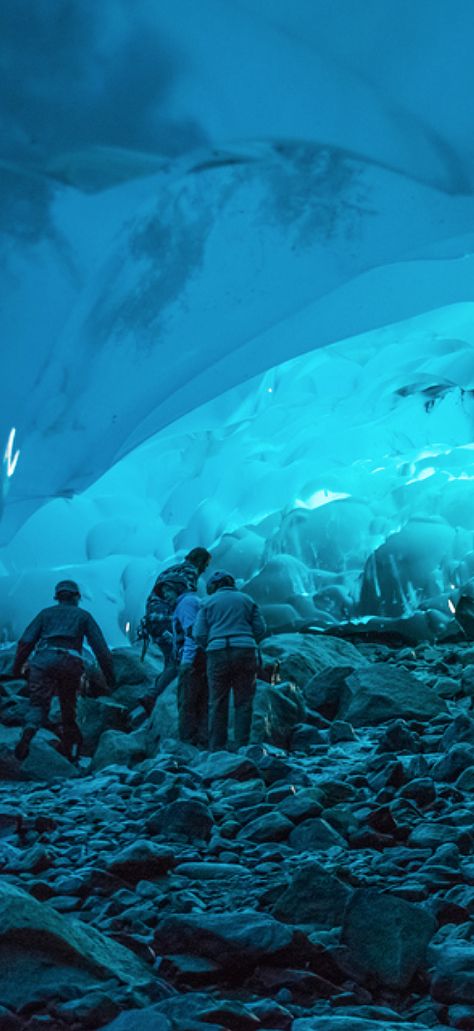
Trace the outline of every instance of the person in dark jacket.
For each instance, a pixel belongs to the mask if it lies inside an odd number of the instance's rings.
[[[234,708],[234,737],[237,748],[249,742],[257,669],[257,645],[264,636],[266,629],[259,607],[249,595],[237,590],[234,578],[228,573],[221,571],[213,574],[207,584],[208,599],[199,612],[194,626],[193,635],[196,644],[207,652],[207,671],[209,690],[209,748],[213,750],[226,747],[228,731],[228,716],[230,693],[233,692]]]
[[[31,714],[15,750],[16,758],[21,761],[27,757],[31,741],[39,728],[47,724],[53,695],[58,695],[61,712],[62,732],[62,751],[71,760],[74,746],[79,750],[82,738],[76,719],[76,698],[80,689],[84,668],[82,657],[83,639],[87,640],[102,670],[109,689],[113,689],[115,685],[112,657],[98,624],[88,612],[79,607],[80,593],[78,585],[73,581],[65,580],[58,583],[55,590],[55,599],[58,604],[41,610],[24,632],[18,643],[13,666],[13,675],[19,677],[25,674],[25,666],[28,660],[28,671],[27,675],[31,705]]]
[[[177,675],[178,670],[174,655],[173,642],[172,613],[175,602],[166,600],[165,595],[167,587],[178,579],[184,581],[188,591],[194,593],[197,589],[199,577],[205,572],[211,560],[211,555],[205,548],[195,547],[186,555],[184,561],[168,567],[159,574],[147,600],[145,614],[139,629],[139,636],[146,641],[151,639],[163,653],[164,668],[155,685],[155,691],[142,699],[142,704],[149,713],[156,699]]]

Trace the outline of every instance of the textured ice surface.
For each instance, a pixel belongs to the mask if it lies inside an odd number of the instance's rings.
[[[0,555],[8,574],[0,580],[0,603],[13,629],[38,606],[61,574],[78,577],[87,602],[100,617],[112,639],[118,642],[128,622],[134,628],[157,569],[175,553],[199,543],[211,546],[218,566],[228,568],[249,586],[272,626],[327,625],[350,616],[406,617],[420,608],[430,610],[428,631],[442,630],[448,619],[447,595],[474,573],[474,511],[472,506],[474,390],[474,304],[452,306],[294,358],[226,393],[184,417],[124,458],[84,493],[71,500],[53,500],[30,518]],[[309,310],[306,331],[308,341],[319,329]]]
[[[67,18],[52,32],[42,8],[20,41],[8,7],[4,37],[6,90],[4,159],[0,161],[2,262],[0,428],[3,468],[0,593],[3,623],[12,633],[43,601],[58,572],[75,574],[113,639],[136,620],[156,568],[177,550],[199,543],[215,546],[220,565],[230,565],[264,604],[272,626],[324,623],[353,614],[398,620],[426,606],[431,633],[444,619],[448,586],[471,576],[472,321],[474,254],[471,110],[474,70],[470,55],[471,3],[366,1],[363,14],[350,0],[230,2],[175,0],[157,5],[138,2],[132,27],[119,0],[96,9],[70,4]],[[52,77],[47,48],[57,49],[59,31],[63,58]],[[75,77],[75,118],[67,114],[71,69]]]

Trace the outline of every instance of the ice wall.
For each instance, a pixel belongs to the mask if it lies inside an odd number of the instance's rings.
[[[119,642],[128,625],[132,636],[157,569],[175,554],[200,543],[212,548],[216,566],[229,568],[263,605],[268,623],[275,628],[304,625],[329,626],[335,621],[366,616],[403,620],[422,613],[415,623],[415,635],[442,633],[449,623],[448,597],[474,573],[474,517],[472,508],[474,391],[474,304],[455,305],[329,346],[282,364],[197,409],[132,452],[76,499],[52,501],[33,516],[1,553],[6,575],[0,579],[0,603],[12,632],[31,614],[60,575],[74,576],[80,581],[86,601],[100,615],[112,640]],[[318,328],[310,311],[306,327],[309,338]]]
[[[471,113],[473,67],[468,55],[470,4],[366,2],[363,8],[343,0],[219,4],[213,0],[137,4],[132,25],[125,4],[70,5],[63,26],[64,59],[53,78],[47,61],[49,43],[47,8],[25,22],[26,6],[20,1],[5,5],[5,96],[18,99],[4,106],[2,245],[0,442],[3,449],[2,581],[3,624],[16,632],[28,609],[41,604],[58,571],[75,571],[112,637],[134,622],[157,566],[175,550],[197,543],[214,544],[220,561],[232,565],[266,606],[273,625],[339,618],[348,613],[399,619],[440,598],[436,612],[445,612],[448,585],[469,575],[470,530],[469,511],[472,367],[470,323],[474,276]],[[69,119],[64,87],[68,89],[77,117]]]

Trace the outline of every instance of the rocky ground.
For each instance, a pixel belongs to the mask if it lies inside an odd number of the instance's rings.
[[[265,656],[282,660],[282,684],[259,684],[251,745],[238,752],[205,753],[177,742],[173,686],[167,689],[148,719],[140,703],[156,672],[154,659],[142,664],[132,649],[114,653],[119,685],[113,697],[85,697],[80,704],[87,753],[75,768],[52,748],[53,733],[41,731],[21,767],[11,753],[28,706],[24,683],[7,679],[11,652],[0,652],[4,676],[0,681],[0,1031],[87,1031],[101,1027],[111,1031],[250,1031],[261,1028],[295,1031],[400,1031],[430,1028],[474,1029],[474,821],[472,807],[474,783],[474,648],[467,642],[409,648],[377,641],[354,644],[338,638],[294,634],[269,639]],[[92,695],[101,689],[92,676]]]

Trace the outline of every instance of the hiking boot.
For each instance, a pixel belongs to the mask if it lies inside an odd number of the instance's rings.
[[[17,760],[21,762],[26,759],[29,753],[30,744],[36,732],[35,728],[25,728],[20,739],[14,750],[14,754]]]

